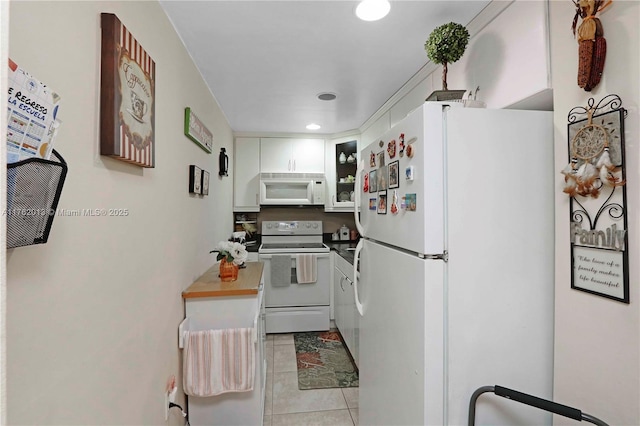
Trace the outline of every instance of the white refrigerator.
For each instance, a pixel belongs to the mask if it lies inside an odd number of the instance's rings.
[[[361,425],[462,425],[467,424],[469,399],[476,388],[487,385],[499,385],[551,400],[553,375],[554,256],[554,192],[552,112],[464,108],[461,104],[427,102],[362,150],[357,181],[356,224],[362,237],[355,254],[354,270],[359,268],[359,278],[354,286],[360,316],[360,362],[359,417]],[[552,424],[549,413],[489,394],[477,400],[476,424],[507,425]],[[386,193],[386,203],[379,202]]]

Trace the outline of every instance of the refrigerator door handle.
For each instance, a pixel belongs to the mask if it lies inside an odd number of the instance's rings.
[[[358,273],[358,267],[360,255],[363,246],[364,240],[360,239],[356,247],[354,254],[354,265],[353,263],[354,271],[354,277],[353,284],[355,300],[356,307],[360,316],[363,316],[363,307],[360,301],[358,293],[358,280],[359,282]]]
[[[360,219],[358,213],[358,207],[360,206],[361,194],[361,188],[360,177],[364,169],[364,160],[361,159],[358,163],[355,179],[354,190],[355,195],[354,200],[354,211],[355,225],[357,230],[361,237],[365,236],[364,235],[363,228],[360,222]]]

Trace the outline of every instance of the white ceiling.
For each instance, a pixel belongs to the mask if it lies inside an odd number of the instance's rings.
[[[391,12],[379,22],[360,21],[354,13],[357,2],[344,0],[304,1],[174,1],[160,0],[161,4],[199,69],[235,132],[288,133],[318,133],[333,134],[358,128],[369,118],[405,83],[429,61],[423,46],[434,27],[453,21],[467,25],[490,1],[391,1]],[[333,101],[322,101],[316,98],[320,92],[334,92],[338,98]],[[310,131],[304,127],[313,122],[322,126],[320,130]]]

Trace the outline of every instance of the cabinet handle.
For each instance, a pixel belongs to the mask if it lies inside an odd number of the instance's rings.
[[[340,286],[343,292],[345,291],[343,286],[343,282],[345,277],[343,275],[340,279]]]
[[[255,195],[255,203],[256,205],[259,204],[259,195],[257,192]]]
[[[291,171],[291,160],[289,160],[288,163],[288,170]]]
[[[294,158],[293,163],[293,169],[295,172],[296,168],[296,161]]]
[[[332,205],[334,206],[336,205],[335,198],[337,196],[333,195],[332,196]]]

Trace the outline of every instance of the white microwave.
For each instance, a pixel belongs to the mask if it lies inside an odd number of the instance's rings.
[[[298,173],[262,173],[260,176],[260,205],[324,205],[325,201],[325,176],[322,174]]]

